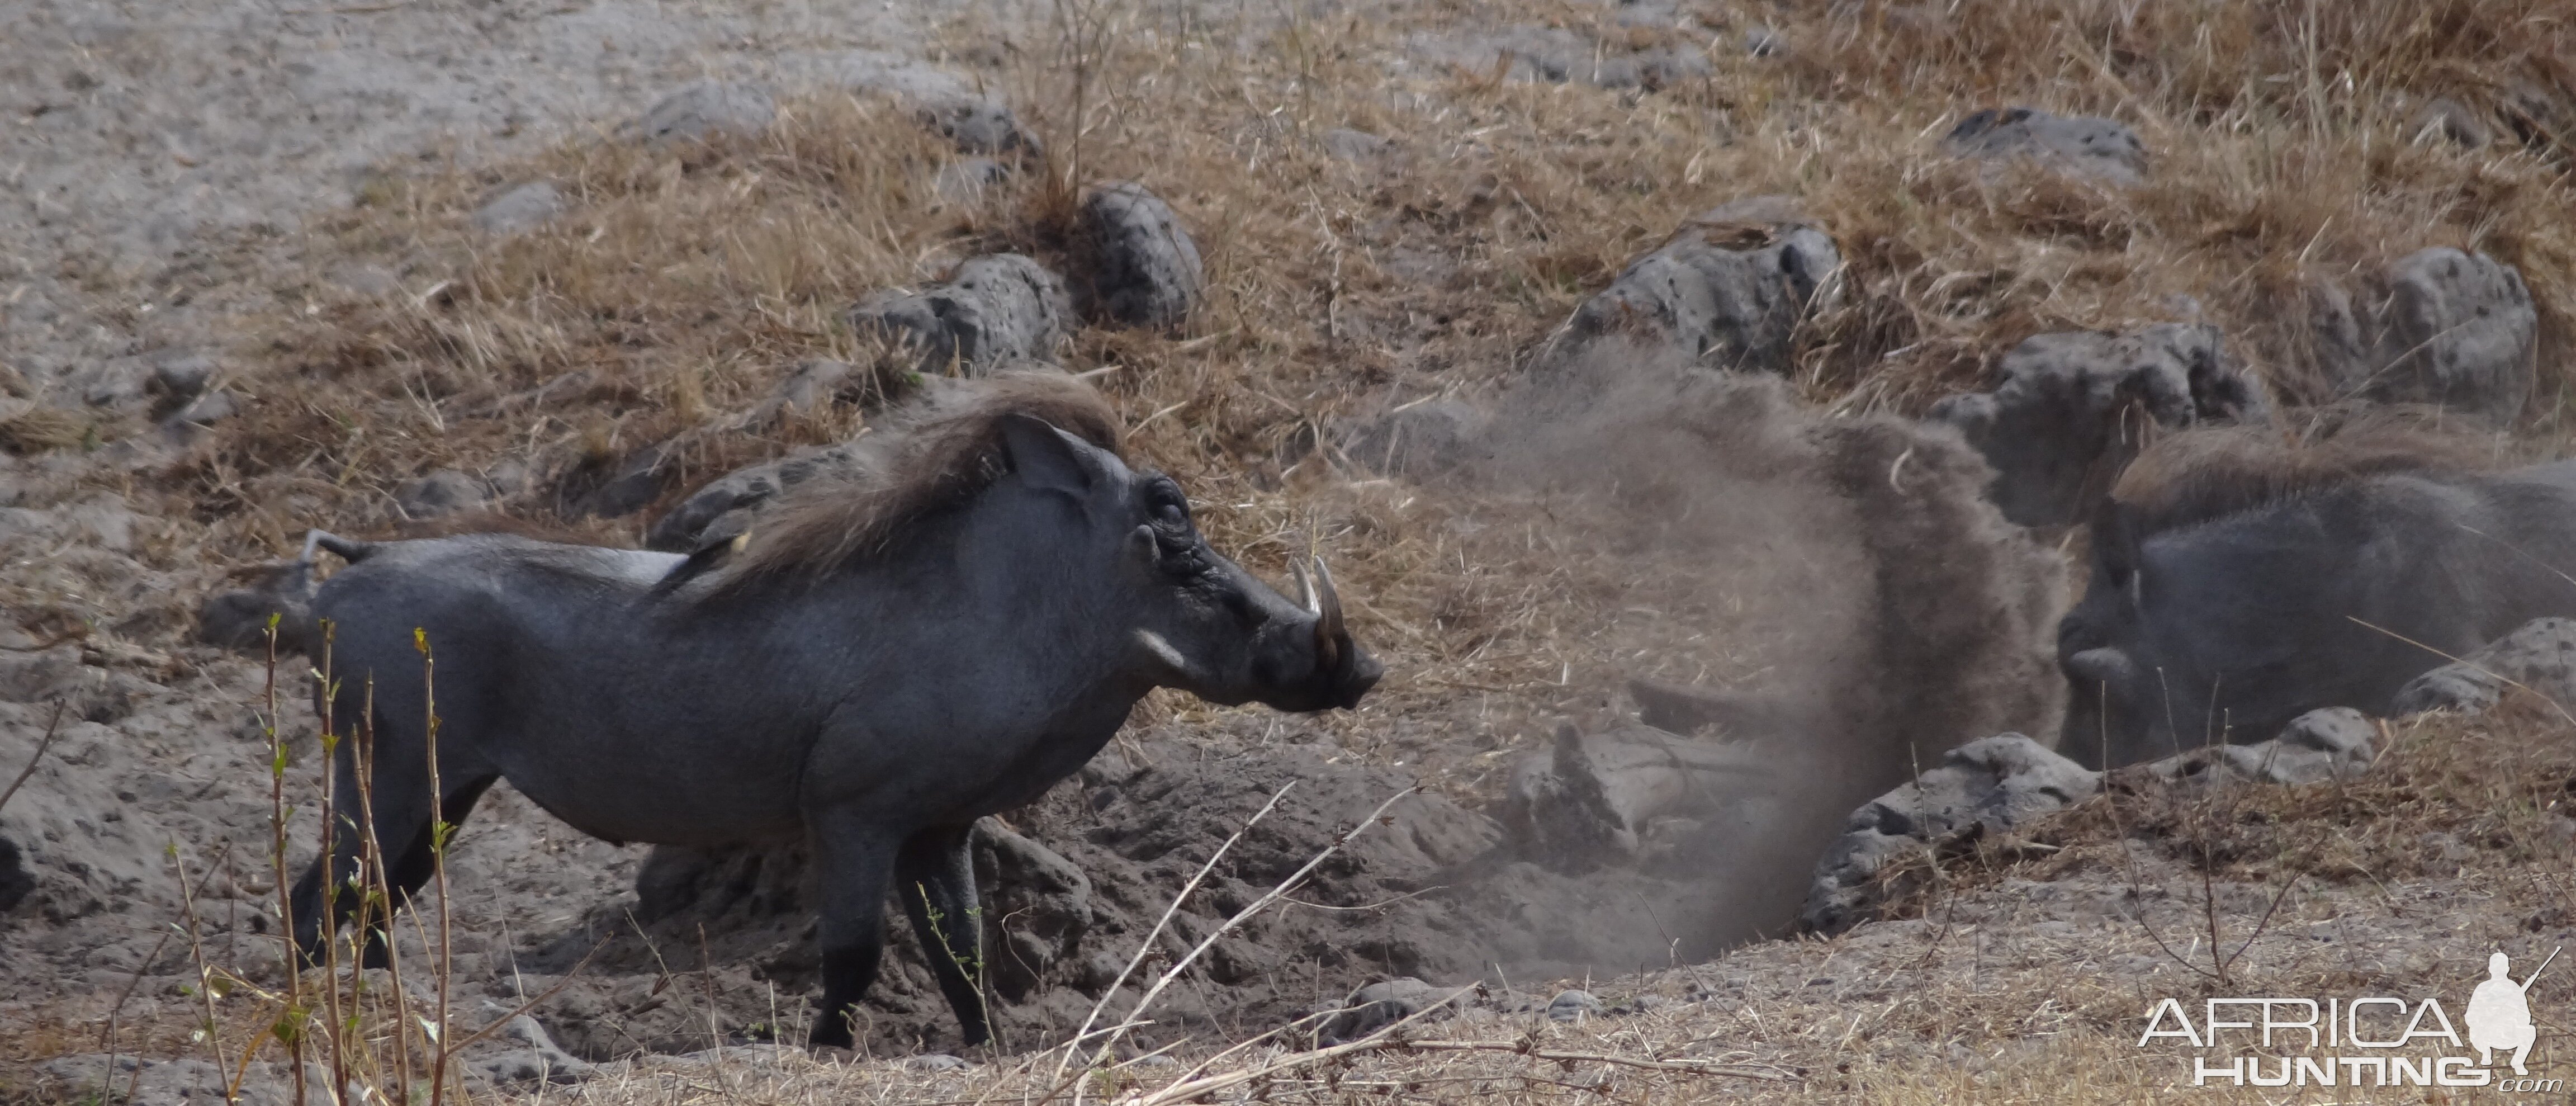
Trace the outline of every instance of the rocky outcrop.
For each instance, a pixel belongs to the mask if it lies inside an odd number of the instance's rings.
[[[1898,859],[1923,852],[1955,834],[2004,831],[2098,793],[2103,778],[2021,734],[2005,734],[1972,742],[1949,752],[1937,767],[1856,810],[1819,864],[1800,915],[1801,926],[1820,933],[1838,933],[1871,918],[1882,903],[1907,889],[1906,881],[1882,879],[1882,871]]]
[[[1689,362],[1724,369],[1777,372],[1787,369],[1792,332],[1799,322],[1831,300],[1841,258],[1831,238],[1797,214],[1793,203],[1782,197],[1759,197],[1714,208],[1689,222],[1662,245],[1629,264],[1608,287],[1585,303],[1569,322],[1559,350],[1570,354],[1614,335],[1639,344],[1652,356],[1668,353]]]
[[[2220,744],[2195,749],[2142,766],[2145,773],[2168,783],[2201,786],[2246,782],[2285,785],[2301,785],[2351,777],[2367,769],[2375,757],[2376,724],[2356,709],[2338,707],[2314,710],[2293,720],[2276,738],[2249,744]]]
[[[875,294],[852,309],[849,320],[857,332],[889,341],[912,370],[932,375],[980,375],[1005,366],[1027,362],[1052,362],[1071,322],[1070,301],[1061,279],[1034,260],[1015,253],[978,257],[962,263],[945,283],[916,292],[888,291]]]
[[[2450,664],[2426,672],[2405,684],[2394,698],[2391,714],[2401,716],[2437,710],[2480,715],[2498,705],[2510,687],[2523,687],[2562,706],[2576,707],[2576,620],[2552,617],[2536,620]]]
[[[2124,186],[2142,184],[2148,171],[2144,145],[2132,129],[2116,121],[2093,117],[2065,117],[2026,107],[1978,110],[1955,125],[1944,139],[1944,147],[1955,155],[1994,161],[2027,159],[2072,175]]]
[[[1206,280],[1202,258],[1192,238],[1169,205],[1141,184],[1114,181],[1094,188],[1083,202],[1082,215],[1088,270],[1076,284],[1085,317],[1139,327],[1170,329],[1180,326],[1203,297]]]
[[[1991,390],[1949,397],[1933,405],[1929,420],[1956,427],[1997,471],[1989,494],[2008,520],[2027,526],[2074,524],[2087,518],[2142,448],[2151,427],[2182,428],[2208,423],[2263,419],[2266,406],[2257,387],[2225,353],[2218,329],[2203,325],[2159,324],[2126,333],[2080,332],[2041,334],[2025,340],[2003,356]]]
[[[721,137],[746,137],[765,131],[777,117],[776,103],[767,91],[748,84],[703,80],[685,86],[664,96],[627,128],[632,135],[650,143],[706,141]]]
[[[2433,247],[2404,257],[2356,290],[2330,281],[2311,287],[2315,363],[2332,398],[2358,397],[2387,402],[2430,404],[2502,425],[2518,418],[2533,387],[2538,315],[2519,272],[2485,255]]]

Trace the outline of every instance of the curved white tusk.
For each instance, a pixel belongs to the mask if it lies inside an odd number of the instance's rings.
[[[1901,452],[1892,464],[1888,476],[1888,482],[1892,490],[1902,494],[1903,490],[1899,481],[1899,475],[1906,462],[1915,450],[1912,446],[1908,446],[1905,450]]]
[[[1316,576],[1319,601],[1315,609],[1323,625],[1328,625],[1332,634],[1339,635],[1343,630],[1343,614],[1337,591],[1325,561],[1319,555],[1312,558]]]
[[[1292,560],[1291,565],[1292,571],[1297,587],[1297,603],[1311,613],[1320,615],[1321,611],[1318,598],[1310,577],[1302,564]]]

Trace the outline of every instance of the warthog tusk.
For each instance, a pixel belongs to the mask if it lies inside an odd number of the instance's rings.
[[[1319,598],[1308,573],[1303,565],[1293,560],[1291,566],[1293,575],[1297,585],[1297,602],[1309,612],[1321,617],[1322,611]]]
[[[1314,556],[1312,560],[1316,576],[1318,599],[1315,609],[1319,617],[1319,633],[1328,633],[1336,639],[1344,633],[1342,608],[1328,566],[1320,556]]]
[[[1149,629],[1139,628],[1134,633],[1135,642],[1156,659],[1177,674],[1187,674],[1189,667],[1186,658],[1162,636]]]

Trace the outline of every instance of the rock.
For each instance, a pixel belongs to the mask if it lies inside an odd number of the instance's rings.
[[[1872,918],[1886,898],[1906,888],[1881,882],[1880,871],[1898,858],[1925,851],[1954,835],[2006,830],[2099,792],[2102,777],[2020,734],[2004,734],[1975,741],[1948,752],[1938,766],[1856,810],[1846,822],[1843,834],[1827,849],[1815,873],[1799,919],[1802,927],[1824,934],[1839,933]]]
[[[1428,1010],[1440,1010],[1416,1020],[1415,1025],[1451,1015],[1463,989],[1435,987],[1419,979],[1407,976],[1370,983],[1355,990],[1336,1008],[1340,1011],[1324,1023],[1321,1035],[1326,1043],[1343,1042],[1360,1039],[1389,1025]]]
[[[77,648],[67,645],[41,650],[0,650],[0,701],[23,703],[45,702],[68,693],[79,685],[82,677],[80,653]]]
[[[506,236],[520,234],[551,221],[563,213],[567,202],[552,182],[534,180],[501,192],[481,205],[470,217],[474,225],[487,234]]]
[[[804,448],[780,459],[734,471],[701,487],[656,521],[646,535],[647,548],[671,552],[691,552],[713,541],[729,540],[747,530],[753,513],[778,493],[820,473],[847,469],[855,457],[848,445]]]
[[[1342,161],[1359,162],[1370,160],[1386,152],[1392,144],[1387,139],[1366,132],[1345,128],[1335,128],[1324,133],[1318,141],[1327,155]]]
[[[744,419],[740,428],[750,430],[771,428],[788,413],[815,414],[840,400],[858,372],[850,363],[817,357],[799,362],[789,370],[769,396]]]
[[[2509,686],[2516,683],[2556,703],[2576,708],[2576,620],[2554,617],[2535,620],[2453,662],[2419,675],[2399,689],[2389,712],[2398,717],[2432,711],[2451,711],[2472,715],[2485,713],[2500,702]]]
[[[1375,418],[1360,421],[1343,428],[1338,448],[1352,461],[1382,473],[1420,480],[1448,471],[1466,459],[1491,421],[1490,414],[1471,404],[1455,399],[1434,399],[1405,404]]]
[[[163,351],[152,358],[152,376],[147,388],[174,408],[183,406],[207,390],[217,373],[217,364],[210,356],[191,350],[177,349]]]
[[[1203,296],[1206,274],[1195,242],[1166,203],[1141,185],[1130,182],[1114,182],[1096,186],[1085,199],[1081,216],[1089,247],[1087,280],[1079,285],[1085,316],[1136,326],[1167,329],[1178,327]]]
[[[2420,144],[2433,141],[2448,141],[2468,149],[2482,148],[2495,140],[2494,129],[2487,120],[2458,101],[2448,97],[2435,97],[2417,110],[2407,125],[2408,140]]]
[[[769,127],[776,117],[775,101],[765,90],[746,84],[704,80],[687,85],[661,98],[630,129],[646,142],[705,141],[721,136],[743,137],[758,134]]]
[[[1767,58],[1782,56],[1787,52],[1787,40],[1772,28],[1757,25],[1747,28],[1743,37],[1745,51],[1750,57]]]
[[[1611,284],[1580,307],[1567,327],[1567,352],[1615,335],[1720,368],[1777,372],[1787,369],[1793,328],[1812,311],[1828,305],[1840,259],[1832,240],[1792,214],[1789,200],[1759,196],[1704,212],[1662,245],[1628,265]]]
[[[980,202],[993,190],[1005,185],[1012,172],[1008,164],[985,157],[971,157],[943,165],[934,178],[934,188],[939,195],[955,203],[968,204]]]
[[[954,1055],[940,1053],[931,1053],[908,1057],[899,1062],[898,1066],[906,1070],[917,1071],[963,1071],[973,1066],[967,1061]]]
[[[547,1084],[566,1085],[579,1082],[597,1073],[595,1066],[563,1051],[535,1018],[521,1013],[469,1050],[463,1058],[464,1068],[494,1088],[524,1088]],[[508,1012],[486,1002],[487,1017],[498,1017]]]
[[[1091,884],[1080,868],[1065,858],[988,817],[975,823],[974,843],[978,872],[995,891],[985,907],[986,917],[1004,920],[988,930],[995,990],[1012,1001],[1026,1000],[1051,966],[1076,962],[1083,951],[1083,939],[1093,921]]]
[[[1556,1022],[1577,1022],[1588,1016],[1601,1014],[1604,1005],[1589,992],[1577,989],[1569,989],[1554,996],[1546,1008],[1547,1017]]]
[[[974,258],[961,264],[946,283],[918,292],[879,292],[852,309],[851,320],[854,330],[887,338],[903,349],[918,351],[913,370],[932,375],[980,375],[1013,362],[1054,362],[1056,347],[1067,333],[1071,310],[1063,282],[1035,261],[1019,254],[1001,254]]]
[[[1006,106],[984,99],[971,97],[953,99],[924,105],[920,110],[925,123],[953,142],[960,153],[987,156],[1007,156],[1017,159],[1038,156],[1042,151],[1041,141],[1023,126]]]
[[[234,1106],[289,1106],[297,1100],[289,1068],[255,1060],[243,1067],[238,1095],[227,1095],[233,1072],[201,1059],[146,1060],[126,1055],[87,1054],[59,1057],[36,1066],[38,1073],[64,1084],[65,1099],[115,1101],[131,1106],[208,1106],[213,1103],[228,1103]],[[305,1063],[308,1101],[331,1100],[329,1070],[319,1063]]]
[[[1700,818],[1718,813],[1774,786],[1773,772],[1761,751],[1749,745],[1702,742],[1637,725],[1586,737],[1569,724],[1560,726],[1550,751],[1523,756],[1512,769],[1499,820],[1520,857],[1569,873],[1637,859],[1645,848],[1641,835],[1659,818]]]
[[[2538,316],[2519,272],[2482,254],[2470,255],[2451,248],[2432,248],[2399,259],[2357,295],[2332,282],[2312,286],[2311,302],[2319,369],[2335,398],[2358,396],[2384,402],[2433,404],[2503,425],[2519,416],[2533,385]]]
[[[2026,526],[2068,525],[2087,519],[2144,444],[2142,418],[2171,429],[2211,422],[2261,421],[2266,411],[2258,389],[2225,352],[2216,326],[2158,324],[2127,333],[2075,332],[2035,335],[2003,356],[1992,390],[1949,397],[1933,405],[1929,421],[1955,426],[1997,471],[1989,494],[2008,520]]]
[[[302,652],[309,642],[312,621],[309,606],[313,590],[309,563],[291,562],[267,567],[250,587],[220,593],[208,598],[198,611],[196,639],[207,644],[266,653],[270,618],[275,616],[279,655]]]
[[[218,389],[203,393],[179,408],[164,420],[164,426],[207,426],[234,416],[239,412],[240,406],[232,392]]]
[[[2143,183],[2147,167],[2144,146],[2134,131],[2116,121],[2093,117],[2062,117],[2030,108],[1979,110],[1956,124],[1943,141],[1952,154],[1993,161],[2027,158],[2076,176],[2089,177],[2126,187]]]
[[[671,480],[670,451],[665,444],[656,444],[632,451],[594,486],[572,498],[565,512],[572,517],[618,518],[645,509],[661,497]]]
[[[1418,53],[1480,76],[1497,73],[1509,80],[1560,83],[1578,82],[1605,88],[1660,89],[1708,75],[1714,70],[1703,51],[1671,45],[1632,50],[1621,42],[1603,41],[1563,28],[1515,25],[1492,30],[1421,36],[1413,44]]]
[[[2219,744],[2191,750],[2143,766],[2144,772],[2168,783],[2202,785],[2248,782],[2301,785],[2354,776],[2366,769],[2375,757],[2373,741],[2378,732],[2370,719],[2352,708],[2334,707],[2311,711],[2290,722],[2276,738],[2250,744]]]
[[[444,469],[404,482],[396,488],[395,497],[397,509],[408,519],[425,520],[479,508],[489,501],[492,491],[484,482],[456,470]]]

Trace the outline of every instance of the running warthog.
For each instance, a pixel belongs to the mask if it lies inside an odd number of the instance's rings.
[[[345,734],[373,722],[373,818],[392,882],[408,894],[431,874],[431,815],[419,627],[435,651],[437,818],[456,824],[498,778],[576,828],[607,839],[698,846],[807,838],[820,871],[823,998],[812,1041],[849,1046],[851,1011],[878,973],[884,899],[895,885],[970,1044],[989,1038],[977,982],[981,944],[968,832],[976,818],[1024,805],[1091,759],[1152,687],[1178,687],[1210,701],[1304,711],[1354,707],[1383,671],[1352,639],[1320,559],[1302,606],[1284,598],[1207,545],[1172,479],[1123,464],[1114,416],[1093,392],[1066,377],[1027,376],[986,383],[976,397],[892,437],[864,476],[803,486],[733,552],[692,557],[547,543],[493,534],[380,544],[321,541],[354,564],[319,589],[313,612],[333,628],[334,724]],[[309,957],[351,912],[345,895],[327,928],[320,912],[326,863],[318,859],[294,891],[296,936]],[[345,802],[328,871],[336,884],[356,870],[355,810]],[[339,796],[357,795],[356,766],[345,744],[336,769]]]
[[[2418,436],[2361,431],[2292,449],[2260,427],[2189,432],[2157,444],[2132,467],[2093,525],[2094,562],[2088,593],[2060,624],[2059,658],[2074,695],[2060,748],[2079,759],[2118,765],[2159,757],[2216,740],[2261,741],[2306,710],[2337,705],[2382,714],[2405,681],[2539,617],[2576,612],[2576,461],[2486,473],[2454,444]]]

